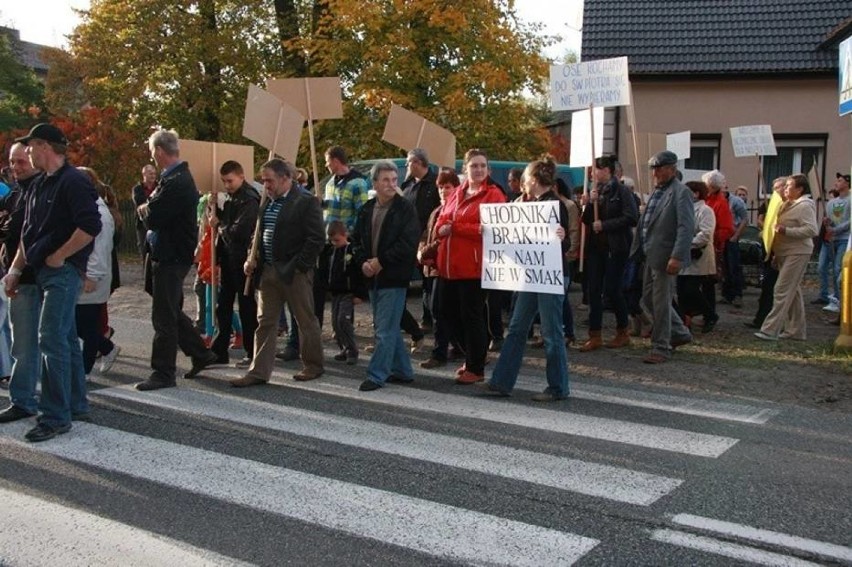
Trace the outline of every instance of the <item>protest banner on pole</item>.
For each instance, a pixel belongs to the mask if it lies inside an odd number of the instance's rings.
[[[531,292],[564,295],[564,288],[561,243],[555,232],[559,224],[559,201],[537,202],[497,204],[484,204],[480,206],[483,243],[482,288]]]
[[[770,125],[751,125],[751,126],[730,127],[731,139],[735,157],[748,157],[752,156],[777,155],[774,139]]]
[[[319,187],[319,179],[313,125],[313,120],[336,119],[343,118],[341,81],[339,77],[307,77],[303,78],[291,78],[269,79],[266,84],[267,90],[285,103],[292,107],[307,119],[309,136],[310,149],[315,191],[318,199],[322,200],[323,196]]]
[[[592,116],[594,116],[594,122],[602,125],[604,112],[603,107],[595,107],[591,112],[589,108],[572,113],[571,128],[571,143],[569,161],[570,167],[589,167],[593,165],[594,158],[602,156],[603,140],[603,127],[595,128],[595,141],[591,140],[592,124]],[[597,154],[593,156],[593,147]]]
[[[242,135],[269,150],[269,160],[277,155],[294,164],[297,158],[305,116],[288,104],[283,102],[279,98],[257,86],[252,84],[248,89]]]
[[[456,138],[450,131],[398,105],[393,103],[383,133],[382,140],[408,151],[418,148],[425,150],[431,162],[444,167],[455,168]]]
[[[551,108],[555,111],[579,110],[591,106],[602,107],[626,106],[631,104],[627,56],[617,58],[597,60],[565,65],[554,65],[550,67]]]
[[[676,154],[680,162],[690,158],[691,152],[691,131],[685,131],[683,132],[674,133],[666,135],[666,149]]]

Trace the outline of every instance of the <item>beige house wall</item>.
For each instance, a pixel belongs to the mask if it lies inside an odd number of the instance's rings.
[[[850,140],[852,119],[838,116],[838,94],[836,77],[816,80],[762,80],[666,82],[633,82],[633,98],[638,132],[672,133],[689,130],[694,134],[721,134],[720,168],[727,177],[729,186],[747,185],[754,199],[757,171],[757,158],[734,158],[729,128],[743,125],[771,124],[773,134],[827,134],[825,169],[829,188],[837,171],[849,171],[852,155]],[[626,157],[633,153],[626,113],[622,108],[618,121],[618,156]],[[636,174],[632,169],[625,173],[632,176]],[[622,160],[631,163],[632,159]]]

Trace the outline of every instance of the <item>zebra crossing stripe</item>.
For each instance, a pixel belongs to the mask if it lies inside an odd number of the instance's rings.
[[[820,564],[777,553],[757,549],[743,545],[722,541],[709,537],[665,529],[653,531],[651,538],[655,541],[683,547],[751,563],[771,567],[818,567]]]
[[[124,400],[274,430],[484,473],[631,504],[650,505],[679,486],[681,480],[604,465],[423,431],[234,397],[188,389],[170,389],[144,393],[125,386],[99,390],[92,393],[92,397],[105,397]]]
[[[702,457],[717,458],[737,443],[737,439],[726,437],[574,413],[566,411],[549,410],[516,405],[497,399],[486,399],[433,392],[414,388],[399,388],[392,385],[373,392],[358,392],[356,383],[351,380],[344,384],[324,380],[308,382],[296,382],[290,379],[274,377],[274,383],[288,387],[413,410],[470,418],[571,435]]]
[[[70,432],[55,440],[32,446],[20,440],[30,424],[17,422],[0,429],[0,446],[17,445],[106,470],[152,481],[167,486],[358,536],[377,540],[448,560],[492,565],[555,566],[572,564],[598,545],[598,540],[408,496],[283,468],[90,424],[76,424]]]
[[[24,565],[35,566],[62,565],[66,567],[115,564],[119,557],[123,565],[144,565],[152,567],[170,567],[178,564],[183,567],[240,566],[250,565],[222,555],[77,509],[9,490],[0,488],[0,499],[3,503],[3,526],[0,530],[0,565]],[[38,528],[38,533],[49,534],[49,540],[34,536],[33,527]]]

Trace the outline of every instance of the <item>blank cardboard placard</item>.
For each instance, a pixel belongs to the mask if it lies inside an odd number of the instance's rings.
[[[187,162],[199,193],[208,193],[215,187],[221,191],[221,183],[219,179],[219,169],[224,162],[230,160],[236,161],[242,165],[248,179],[253,178],[254,160],[254,150],[253,146],[205,142],[207,141],[188,140],[182,139],[179,143],[181,159]]]
[[[283,102],[293,108],[308,120],[336,119],[343,118],[341,85],[339,77],[312,77],[308,78],[289,78],[269,79],[266,83],[267,90]]]
[[[735,157],[742,157],[772,155],[777,155],[777,152],[771,127],[770,125],[751,125],[751,126],[730,127],[731,139]]]
[[[691,130],[677,133],[668,134],[666,138],[666,149],[676,154],[679,160],[685,160],[690,158],[691,140]]]
[[[278,155],[295,164],[298,153],[305,117],[291,106],[284,103],[270,93],[255,85],[249,85],[247,97],[243,129],[243,136],[270,150],[273,155]]]
[[[444,167],[455,168],[456,138],[451,132],[424,118],[415,113],[393,103],[387,120],[382,140],[408,151],[418,148],[425,150],[431,162]]]
[[[591,115],[589,109],[572,112],[571,134],[569,163],[571,167],[589,167],[593,164],[591,138]],[[603,156],[604,107],[594,107],[595,138],[594,145],[596,157]]]

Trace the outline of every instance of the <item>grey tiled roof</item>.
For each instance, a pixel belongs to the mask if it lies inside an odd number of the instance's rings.
[[[48,66],[41,58],[41,52],[46,46],[20,40],[20,31],[10,28],[4,27],[0,27],[0,32],[8,37],[12,48],[16,54],[20,63],[33,70],[38,74],[46,74],[48,70]]]
[[[585,0],[583,29],[582,61],[628,55],[631,75],[823,73],[837,70],[837,48],[835,42],[826,42],[830,35],[852,15],[852,0]]]

